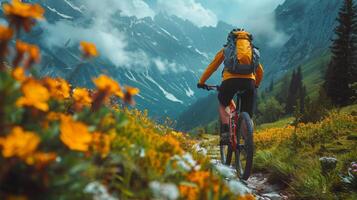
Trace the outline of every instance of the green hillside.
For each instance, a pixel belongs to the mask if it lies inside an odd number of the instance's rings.
[[[216,119],[217,119],[218,114],[218,110],[217,109],[218,105],[217,94],[213,93],[208,96],[209,97],[199,99],[198,101],[189,107],[189,109],[184,112],[183,113],[179,118],[178,120],[177,127],[182,130],[189,130],[195,128],[195,127],[204,126]]]
[[[307,91],[307,95],[311,97],[315,97],[317,94],[321,85],[323,84],[323,78],[326,69],[330,60],[330,54],[327,52],[320,56],[309,60],[309,61],[300,65],[302,70],[303,78],[303,82],[306,87]],[[268,93],[268,96],[275,96],[280,92],[280,88],[281,88],[283,84],[286,84],[283,77],[279,81],[274,84],[274,87],[272,92]],[[293,70],[297,68],[299,66],[297,66],[286,72],[285,76],[289,76],[289,80]]]

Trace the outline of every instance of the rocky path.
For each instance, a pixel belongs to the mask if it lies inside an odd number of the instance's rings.
[[[286,194],[285,196],[283,189],[279,185],[271,184],[268,179],[268,175],[260,172],[258,172],[253,174],[247,181],[243,181],[236,178],[235,181],[239,181],[243,187],[247,187],[243,190],[247,191],[251,191],[254,195],[255,194],[258,200],[285,200],[290,198]],[[206,155],[212,159],[212,163],[216,165],[222,165],[219,160],[220,160],[219,152],[218,139],[220,139],[216,136],[210,135],[204,135],[199,145],[207,150]],[[231,170],[234,171],[234,169]]]

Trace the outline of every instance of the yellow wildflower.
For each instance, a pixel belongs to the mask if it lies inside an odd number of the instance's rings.
[[[181,154],[183,153],[183,149],[181,148],[180,143],[176,138],[170,135],[165,135],[161,140],[162,144],[160,146],[160,150],[164,152],[171,152],[175,154]]]
[[[12,73],[12,77],[16,80],[20,82],[22,82],[26,80],[26,76],[25,71],[23,67],[17,67],[13,69]]]
[[[66,99],[70,97],[70,87],[68,83],[63,79],[59,78],[52,79],[52,78],[47,77],[43,79],[44,84],[48,89],[50,93],[51,97],[52,97],[55,99],[61,100]]]
[[[12,29],[9,28],[4,26],[0,25],[0,41],[7,41],[11,40],[11,39],[13,35],[13,33]]]
[[[16,17],[25,18],[42,19],[43,18],[44,10],[40,5],[36,4],[23,3],[21,0],[13,0],[11,4],[4,4],[3,7],[4,14],[7,16],[12,16]]]
[[[25,131],[20,127],[14,127],[9,135],[8,135],[4,138],[2,138],[2,142],[0,144],[2,147],[2,153],[5,158],[13,157],[16,156],[20,158],[24,159],[34,153],[37,148],[37,147],[40,142],[40,138],[33,132],[29,132]]]
[[[92,136],[89,132],[87,126],[83,123],[74,121],[71,116],[62,116],[61,119],[60,132],[61,130],[60,138],[62,142],[72,150],[82,151],[84,152],[88,151],[90,143],[92,142]]]
[[[101,157],[105,157],[109,154],[112,140],[114,139],[115,135],[111,135],[105,134],[98,132],[94,132],[92,136],[93,136],[93,140],[94,150],[98,152],[103,156]]]
[[[92,57],[96,57],[98,56],[98,52],[96,47],[95,44],[88,42],[83,41],[81,42],[80,43],[81,49],[85,57],[89,58]]]
[[[50,96],[48,91],[46,88],[36,81],[32,79],[29,79],[23,83],[22,88],[23,96],[19,98],[16,102],[16,105],[20,107],[27,106],[33,107],[38,109],[39,110],[44,111],[48,111],[49,109],[47,102],[48,101]]]
[[[90,94],[88,90],[84,88],[75,88],[73,92],[73,98],[75,101],[77,103],[81,105],[88,106],[90,106],[92,102],[92,100],[90,96]]]

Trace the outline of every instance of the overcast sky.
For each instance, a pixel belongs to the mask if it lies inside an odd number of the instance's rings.
[[[146,13],[156,13],[160,11],[171,15],[175,15],[181,18],[188,20],[201,27],[204,26],[215,26],[219,20],[226,22],[240,28],[244,28],[249,31],[261,37],[269,38],[271,45],[278,45],[283,43],[287,37],[282,33],[277,32],[275,28],[274,10],[278,5],[283,3],[285,0],[133,0],[134,5],[144,1],[152,12],[146,11]]]

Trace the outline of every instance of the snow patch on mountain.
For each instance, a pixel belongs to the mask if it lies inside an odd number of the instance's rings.
[[[195,51],[199,54],[206,58],[207,59],[209,59],[209,56],[205,53],[202,52],[196,48],[195,47]]]
[[[73,17],[69,16],[59,12],[54,8],[52,8],[48,6],[46,7],[51,11],[55,13],[61,17],[67,19],[73,19]]]
[[[187,89],[185,89],[185,92],[188,97],[193,97],[195,93],[194,92],[189,86],[186,81],[185,83],[187,87]]]
[[[146,78],[157,86],[162,92],[167,99],[173,102],[175,102],[183,104],[183,101],[182,101],[177,98],[172,94],[168,92],[159,84],[154,80],[151,76],[147,75]]]
[[[81,8],[78,7],[73,4],[69,1],[67,0],[65,0],[63,1],[73,9],[81,13],[82,13],[82,12]]]
[[[160,27],[161,30],[168,35],[177,41],[179,40],[175,37],[175,36],[170,33],[165,29]]]

